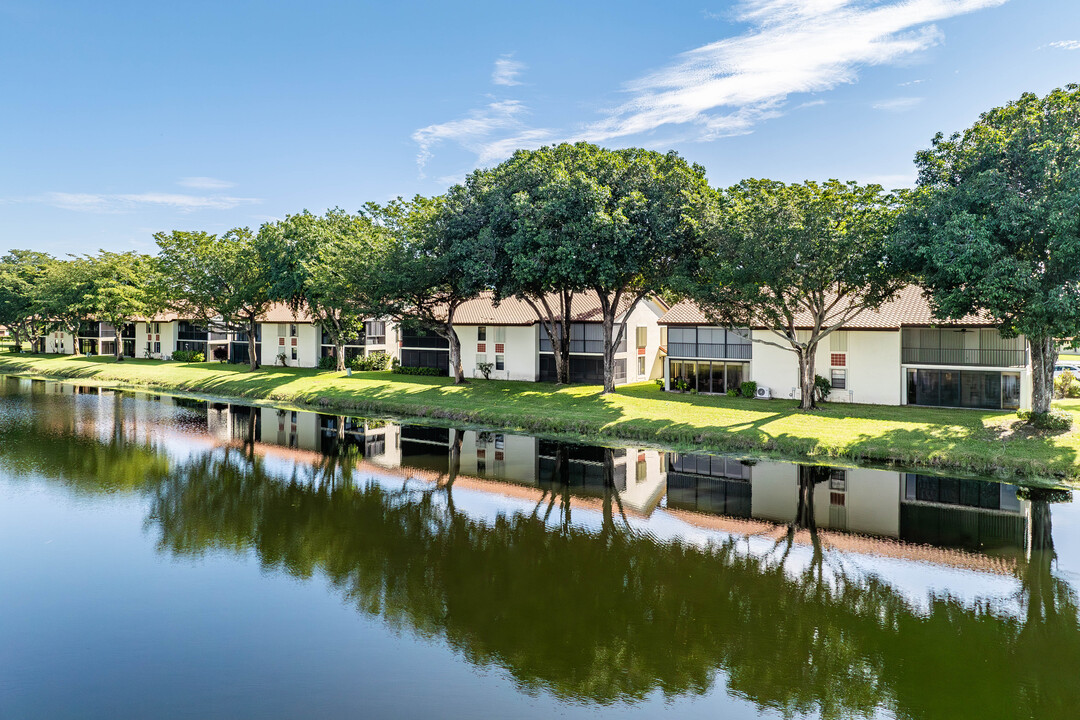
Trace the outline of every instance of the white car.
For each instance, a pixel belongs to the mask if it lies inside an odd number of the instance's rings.
[[[1080,378],[1080,363],[1068,362],[1059,362],[1055,365],[1054,372],[1054,376],[1056,377],[1062,373],[1067,371],[1073,374],[1074,377]]]

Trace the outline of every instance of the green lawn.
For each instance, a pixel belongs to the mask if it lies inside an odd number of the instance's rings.
[[[1080,479],[1080,432],[1032,434],[1017,426],[1014,413],[983,411],[833,404],[813,413],[800,412],[790,400],[748,400],[661,392],[653,383],[624,386],[615,395],[603,396],[598,386],[555,387],[551,384],[476,380],[456,388],[445,378],[398,376],[384,372],[344,374],[304,369],[268,368],[252,373],[243,366],[128,360],[118,365],[109,358],[80,358],[0,353],[0,372],[80,380],[92,383],[235,397],[344,412],[404,415],[547,433],[578,434],[716,450],[857,461],[884,461],[986,472],[1017,473],[1034,477],[1054,475]],[[1080,428],[1080,400],[1060,401],[1057,406],[1076,415]]]

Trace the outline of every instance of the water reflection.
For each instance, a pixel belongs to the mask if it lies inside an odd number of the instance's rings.
[[[149,499],[148,525],[164,552],[185,557],[209,552],[254,553],[266,568],[303,578],[323,577],[359,611],[415,636],[442,640],[475,665],[503,667],[525,691],[591,704],[641,701],[657,690],[670,698],[709,693],[717,683],[765,711],[832,718],[888,714],[905,718],[1007,717],[1072,718],[1080,701],[1080,630],[1076,591],[1057,570],[1052,506],[1071,501],[1070,493],[980,481],[865,469],[842,470],[632,448],[602,448],[504,433],[439,428],[170,398],[68,397],[68,386],[8,381],[0,411],[0,472],[58,479],[79,492],[139,491]],[[974,576],[1000,583],[1000,592],[968,591]],[[911,581],[911,575],[934,578],[932,587]],[[19,412],[19,403],[33,404],[35,413]]]

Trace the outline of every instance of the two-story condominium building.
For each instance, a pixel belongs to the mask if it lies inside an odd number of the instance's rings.
[[[935,320],[921,289],[911,286],[876,311],[865,311],[846,326],[823,339],[815,359],[816,373],[832,381],[831,401],[893,405],[915,405],[969,408],[1010,409],[1025,407],[1030,403],[1031,371],[1025,338],[1004,338],[987,318],[972,316],[952,323]],[[797,398],[800,394],[796,354],[765,342],[785,345],[785,341],[766,327],[732,329],[715,327],[695,304],[685,301],[675,305],[657,321],[666,331],[665,387],[672,390],[683,385],[699,392],[720,393],[737,386],[744,380],[752,380],[769,389],[774,397]],[[797,318],[797,331],[809,336],[810,318]]]
[[[506,298],[496,305],[489,293],[459,305],[455,315],[455,328],[461,344],[462,366],[467,377],[483,377],[482,367],[490,364],[490,378],[495,379],[554,382],[556,378],[554,353],[546,329],[528,304],[515,298]],[[617,320],[619,325],[625,325],[625,331],[615,358],[615,379],[617,383],[637,382],[660,377],[664,368],[661,359],[661,331],[657,321],[668,308],[660,299],[651,297],[641,300],[632,310],[625,301]],[[570,382],[598,383],[603,381],[603,345],[599,301],[589,293],[574,297],[570,330]],[[405,366],[432,367],[448,373],[449,363],[449,348],[446,340],[431,332],[405,326],[402,330],[400,363]]]

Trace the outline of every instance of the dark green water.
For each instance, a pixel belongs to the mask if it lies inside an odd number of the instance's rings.
[[[1080,713],[1080,513],[1068,492],[867,469],[845,471],[630,448],[608,449],[495,432],[479,433],[94,390],[0,377],[0,718],[397,718],[708,717],[1076,718]]]

